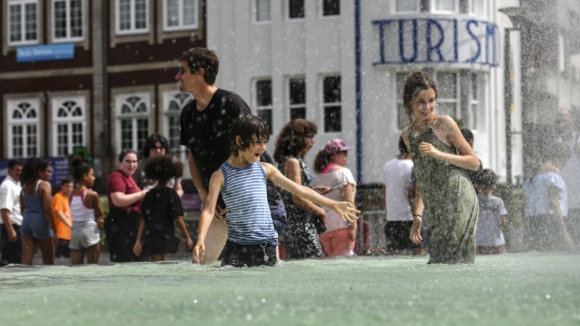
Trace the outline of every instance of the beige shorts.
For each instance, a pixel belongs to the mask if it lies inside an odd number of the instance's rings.
[[[86,249],[96,244],[100,241],[100,233],[97,224],[93,219],[89,221],[73,222],[71,230],[71,239],[68,247],[72,250],[77,250]]]

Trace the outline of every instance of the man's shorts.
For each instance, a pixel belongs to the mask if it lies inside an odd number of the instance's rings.
[[[223,256],[221,266],[247,267],[260,266],[273,266],[277,263],[276,252],[276,246],[274,245],[264,243],[253,245],[246,245],[238,244],[228,241],[227,241],[222,254]],[[265,254],[268,258],[267,262],[264,258]]]
[[[409,249],[424,248],[423,242],[419,245],[414,244],[410,239],[410,233],[413,221],[387,221],[384,228],[386,238],[387,246],[387,250],[391,251]],[[425,236],[422,234],[423,238]]]

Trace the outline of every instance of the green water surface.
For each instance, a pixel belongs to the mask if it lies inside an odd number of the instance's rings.
[[[195,266],[187,262],[159,264],[151,263],[72,267],[63,266],[25,269],[0,268],[0,325],[179,325],[187,323],[191,325],[580,325],[580,254],[564,254],[518,253],[498,256],[477,256],[475,265],[426,265],[427,258],[361,257],[346,259],[288,261],[277,267],[239,269]]]

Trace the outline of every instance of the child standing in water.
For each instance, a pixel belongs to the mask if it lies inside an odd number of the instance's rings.
[[[274,266],[276,262],[276,249],[278,235],[274,228],[268,205],[266,190],[266,179],[270,180],[278,187],[304,198],[332,209],[344,220],[350,223],[356,221],[358,211],[349,202],[338,202],[325,198],[311,189],[297,184],[283,176],[275,167],[268,163],[260,163],[260,155],[265,152],[270,133],[267,124],[257,116],[246,115],[238,118],[233,124],[230,135],[231,155],[211,177],[206,205],[201,215],[197,243],[194,249],[193,263],[202,263],[205,250],[205,240],[208,228],[214,216],[216,203],[220,191],[228,209],[227,215],[228,225],[228,238],[223,255],[222,266],[247,267],[264,265]]]
[[[71,252],[71,260],[73,265],[83,264],[85,255],[86,255],[88,264],[98,264],[100,253],[100,233],[99,228],[102,228],[104,224],[104,213],[100,203],[99,195],[94,191],[90,190],[94,183],[95,179],[93,170],[88,163],[84,162],[80,156],[76,156],[71,162],[73,175],[77,183],[77,188],[72,191],[70,203],[71,216],[73,222],[71,230],[71,239],[69,245]]]
[[[167,183],[174,178],[181,178],[183,171],[183,165],[178,162],[174,162],[170,155],[160,155],[149,158],[145,164],[145,175],[148,179],[157,181],[157,185],[153,188],[145,195],[141,208],[143,218],[140,223],[136,242],[133,249],[135,255],[140,256],[143,251],[150,255],[153,262],[160,261],[165,261],[167,258],[167,253],[171,251],[175,238],[175,222],[186,239],[189,251],[193,246],[193,242],[190,237],[182,217],[183,211],[178,193],[172,188],[167,187]]]
[[[497,177],[492,169],[484,169],[478,180],[478,188],[479,214],[476,231],[476,238],[477,254],[501,254],[506,252],[504,237],[501,228],[507,226],[507,211],[501,198],[492,195],[496,188]]]

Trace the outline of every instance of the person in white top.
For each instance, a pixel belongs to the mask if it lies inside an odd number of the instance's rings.
[[[100,253],[100,233],[99,228],[102,228],[104,224],[104,213],[100,204],[99,195],[94,191],[89,188],[93,186],[95,179],[93,170],[88,163],[84,162],[80,156],[76,156],[71,162],[73,169],[73,176],[77,182],[77,186],[73,191],[70,206],[73,223],[71,230],[71,239],[69,245],[71,252],[71,261],[73,265],[83,264],[85,255],[86,255],[88,264],[98,264]]]
[[[580,171],[580,133],[577,132],[580,130],[580,117],[577,113],[572,115],[566,108],[559,111],[559,120],[561,124],[559,130],[562,140],[568,147],[571,153],[570,157],[561,171],[561,176],[564,180],[567,186],[568,204],[568,215],[565,220],[566,226],[573,242],[576,246],[580,245],[580,179],[578,179],[578,171]]]
[[[0,185],[0,212],[1,216],[0,225],[0,237],[1,257],[0,266],[10,263],[20,264],[22,257],[22,247],[20,229],[22,222],[22,216],[20,208],[20,194],[22,189],[19,181],[23,166],[21,160],[13,159],[8,162],[7,175],[3,182]]]
[[[326,144],[325,148],[319,151],[316,156],[314,166],[314,170],[318,174],[313,181],[313,187],[329,187],[325,193],[325,197],[338,201],[345,201],[350,202],[354,207],[354,201],[356,190],[356,182],[350,170],[345,167],[348,162],[348,150],[353,148],[345,145],[343,141],[339,139],[333,139]],[[325,208],[327,218],[326,223],[326,231],[319,236],[323,251],[324,257],[345,256],[353,256],[356,237],[356,233],[357,227],[356,223],[348,223],[341,218],[337,213],[330,209]]]
[[[399,138],[399,150],[400,154],[395,158],[388,161],[384,166],[382,171],[383,187],[382,187],[385,206],[387,213],[387,219],[384,230],[387,242],[387,253],[390,255],[396,255],[400,254],[402,250],[412,249],[413,255],[425,255],[425,249],[423,244],[417,245],[412,242],[409,237],[413,220],[412,208],[415,195],[415,189],[412,182],[413,166],[412,158],[402,137]]]
[[[481,172],[477,179],[479,210],[476,232],[476,246],[477,254],[502,254],[506,252],[505,243],[502,228],[507,226],[507,211],[502,199],[492,195],[496,188],[497,177],[494,171],[490,169],[486,169]]]

